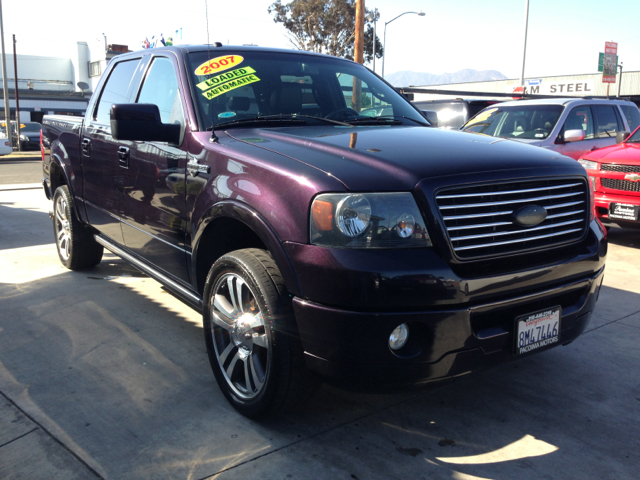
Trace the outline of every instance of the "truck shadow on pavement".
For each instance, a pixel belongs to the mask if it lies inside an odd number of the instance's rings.
[[[98,268],[79,272],[68,272],[20,285],[0,284],[0,390],[105,478],[200,478],[222,472],[218,478],[285,478],[418,478],[541,478],[547,474],[560,478],[632,478],[631,466],[639,462],[638,433],[625,430],[637,422],[639,372],[629,372],[628,365],[639,364],[640,327],[615,324],[589,331],[571,345],[482,372],[441,387],[392,395],[351,394],[325,385],[307,404],[292,411],[261,420],[249,420],[236,413],[219,391],[209,367],[199,315],[162,290],[159,284],[108,256]],[[639,295],[604,287],[601,298],[640,305]]]
[[[55,240],[50,220],[48,214],[37,210],[33,210],[26,208],[15,208],[11,207],[16,203],[3,201],[0,204],[0,217],[2,220],[3,227],[0,231],[0,250],[34,246],[54,243]],[[41,191],[37,191],[37,195],[41,195]]]
[[[640,229],[633,229],[625,228],[613,227],[609,229],[607,236],[609,243],[613,244],[637,249],[640,248]]]

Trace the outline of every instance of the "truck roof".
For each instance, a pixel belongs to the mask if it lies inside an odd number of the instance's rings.
[[[242,52],[284,53],[305,56],[313,55],[311,56],[330,58],[352,62],[350,60],[321,53],[288,49],[263,47],[244,45],[243,46],[231,45],[217,46],[217,44],[200,44],[196,45],[181,45],[155,48],[151,49],[144,49],[128,53],[125,55],[140,54],[141,52],[158,51],[173,51],[186,53],[201,52],[211,52],[211,54],[217,56],[218,54],[223,55],[227,52],[237,53]]]

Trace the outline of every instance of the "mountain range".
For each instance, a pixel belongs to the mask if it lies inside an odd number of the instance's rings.
[[[385,79],[395,87],[423,86],[486,81],[499,80],[508,79],[504,74],[494,70],[487,70],[479,71],[471,69],[464,69],[454,73],[447,73],[439,75],[427,73],[422,73],[410,71],[402,71],[391,74],[385,76]]]

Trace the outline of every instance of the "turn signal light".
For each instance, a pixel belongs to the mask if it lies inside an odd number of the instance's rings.
[[[315,227],[319,231],[328,231],[332,230],[333,226],[333,206],[331,202],[317,200],[313,203],[312,214]]]

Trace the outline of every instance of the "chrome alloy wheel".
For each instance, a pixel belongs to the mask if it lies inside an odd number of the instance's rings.
[[[65,262],[69,259],[71,247],[71,238],[70,221],[67,217],[67,201],[61,194],[57,199],[54,211],[55,211],[56,233],[56,242],[60,255]]]
[[[214,286],[209,307],[211,314],[213,343],[217,359],[224,377],[234,393],[239,397],[246,400],[256,397],[264,388],[270,362],[270,341],[266,333],[263,315],[253,292],[241,276],[234,273],[226,273],[219,278]]]

